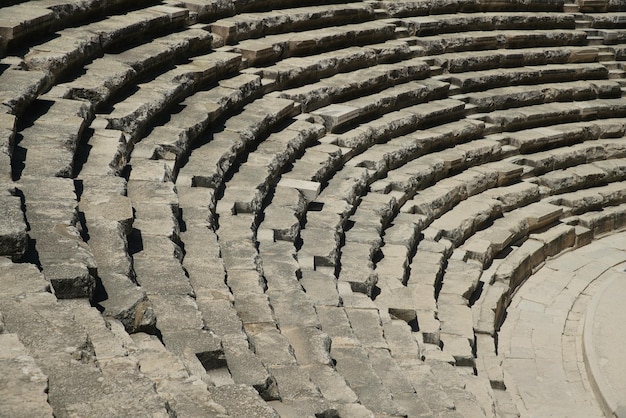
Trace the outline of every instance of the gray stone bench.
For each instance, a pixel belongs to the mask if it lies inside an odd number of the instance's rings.
[[[210,33],[198,27],[193,26],[185,30],[166,35],[116,54],[105,54],[102,58],[97,58],[85,66],[85,73],[71,81],[56,86],[55,89],[61,97],[88,100],[97,108],[102,106],[123,89],[132,85],[134,81],[143,77],[147,73],[181,61],[190,56],[205,52],[210,44],[212,39]]]
[[[500,68],[554,64],[593,62],[597,59],[598,52],[597,48],[585,46],[581,47],[573,46],[563,47],[533,48],[503,49],[480,51],[473,51],[449,53],[428,57],[438,66],[451,73],[461,73],[471,71],[479,71]]]
[[[585,16],[592,21],[592,27],[595,28],[607,29],[624,28],[626,27],[626,13],[622,12],[613,12],[611,13],[586,13]]]
[[[185,25],[188,15],[188,10],[167,6],[153,6],[148,8],[138,10],[125,15],[113,16],[106,19],[75,28],[64,29],[58,32],[56,37],[40,45],[32,46],[24,56],[24,63],[28,69],[45,70],[49,71],[55,78],[66,72],[80,67],[90,60],[102,55],[106,51],[137,38],[141,39],[150,34],[166,31],[170,31],[177,26]]]
[[[441,14],[403,18],[399,20],[399,24],[408,29],[410,34],[420,36],[481,30],[522,30],[551,29],[574,29],[575,25],[574,16],[567,14],[543,13],[505,12],[488,12],[484,13],[465,13]]]
[[[270,134],[254,151],[248,154],[246,162],[241,164],[234,176],[225,184],[225,190],[220,203],[230,207],[230,211],[235,214],[242,213],[253,213],[260,216],[262,204],[268,192],[274,188],[276,180],[287,165],[294,161],[296,157],[304,152],[305,148],[322,136],[324,132],[322,126],[303,121],[296,121],[277,133]]]
[[[569,213],[573,215],[591,211],[595,209],[600,209],[605,207],[618,205],[626,202],[626,183],[623,181],[617,181],[604,186],[592,187],[561,194],[547,199],[550,203],[566,207]]]
[[[84,21],[94,16],[101,16],[120,8],[123,2],[116,0],[104,3],[96,1],[85,2],[72,0],[65,0],[51,1],[44,4],[29,1],[20,0],[16,1],[8,1],[2,8],[2,17],[0,21],[0,36],[8,48],[12,49],[21,45],[26,42],[32,42],[34,37],[43,36],[60,29],[74,25],[78,22]]]
[[[291,56],[311,55],[345,46],[347,42],[365,45],[387,41],[394,37],[395,25],[376,21],[305,31],[288,34],[269,35],[258,40],[254,39],[241,41],[233,47],[235,51],[240,52],[250,65],[267,64]]]
[[[530,31],[501,30],[497,31],[472,31],[450,34],[444,34],[419,37],[416,44],[425,49],[427,55],[436,55],[445,53],[504,48],[516,48],[568,46],[578,46],[585,45],[587,35],[585,31],[571,30],[536,30]]]
[[[617,206],[611,206],[603,208],[601,212],[588,212],[577,217],[579,225],[592,231],[594,237],[604,234],[613,230],[622,229],[626,224],[626,205],[622,204]]]
[[[378,177],[383,177],[388,171],[403,170],[403,165],[424,162],[434,162],[433,167],[438,166],[435,162],[438,158],[444,162],[445,172],[461,170],[464,165],[469,163],[474,164],[479,161],[491,158],[486,155],[494,151],[494,147],[499,148],[496,143],[479,139],[482,135],[484,125],[468,120],[460,120],[460,121],[443,124],[428,130],[415,132],[404,136],[393,138],[384,144],[374,144],[361,154],[352,158],[348,164],[350,165],[366,167],[376,172]],[[384,182],[391,185],[392,179],[381,179],[381,186]]]
[[[20,117],[29,105],[52,84],[52,79],[48,72],[44,71],[26,71],[13,67],[9,67],[0,73],[0,101],[10,114]]]
[[[322,118],[327,129],[331,131],[341,130],[342,126],[354,125],[355,123],[398,110],[420,103],[446,98],[449,84],[431,79],[426,79],[419,81],[411,81],[394,85],[381,91],[337,104],[332,104],[318,109],[310,113]]]
[[[234,72],[239,66],[240,58],[237,54],[222,52],[213,52],[206,55],[194,57],[190,64],[182,64],[150,81],[139,85],[136,92],[113,106],[111,113],[103,116],[108,122],[108,128],[121,130],[129,134],[135,140],[140,136],[155,116],[169,107],[187,97],[204,84],[221,79],[228,74]]]
[[[626,102],[621,98],[614,99],[600,99],[561,103],[552,103],[533,105],[512,109],[495,111],[488,114],[477,114],[472,116],[494,125],[503,131],[514,131],[555,124],[588,120],[610,118],[621,115],[626,114]]]
[[[575,165],[561,170],[552,171],[537,177],[538,184],[547,188],[547,193],[552,194],[561,194],[585,187],[591,187],[598,186],[612,182],[624,180],[624,170],[626,159],[622,158],[613,159],[602,160],[586,164]]]
[[[225,174],[229,171],[235,160],[259,135],[265,135],[278,124],[295,115],[299,110],[292,100],[266,97],[246,105],[241,113],[231,118],[227,122],[224,130],[214,133],[212,139],[207,143],[200,146],[192,151],[188,161],[180,170],[177,181],[186,184],[198,187],[207,187],[216,188],[221,185]]]
[[[415,59],[392,64],[382,64],[372,68],[360,69],[350,73],[338,74],[315,83],[300,87],[279,92],[280,97],[286,98],[300,102],[304,111],[308,112],[318,109],[323,106],[344,101],[348,98],[381,90],[392,85],[413,80],[426,78],[429,74],[429,67],[423,60]]]
[[[303,7],[296,7],[268,12],[248,13],[240,13],[234,16],[221,19],[210,24],[211,32],[223,38],[226,44],[232,44],[246,39],[257,38],[278,33],[295,32],[327,26],[334,26],[344,24],[354,24],[360,21],[372,20],[374,16],[374,9],[372,5],[360,2],[337,5],[332,4],[326,5]]]
[[[21,136],[20,147],[27,150],[24,162],[23,175],[32,176],[47,176],[70,177],[74,176],[74,167],[76,152],[82,140],[83,133],[94,117],[93,108],[88,102],[78,100],[60,99],[54,99],[44,96],[36,101],[36,105],[45,108],[46,112],[35,120],[33,124],[20,132]]]
[[[534,85],[496,88],[485,91],[463,94],[457,97],[475,106],[472,110],[478,112],[486,112],[503,109],[557,101],[567,101],[586,100],[600,98],[621,98],[621,86],[614,81],[594,80],[592,81],[577,81]]]
[[[526,206],[522,206],[504,214],[502,218],[497,219],[489,227],[474,234],[459,248],[466,251],[467,257],[478,262],[485,268],[490,266],[494,258],[512,243],[525,239],[529,234],[555,222],[563,213],[562,209],[555,205],[542,202],[537,202]]]
[[[514,68],[503,68],[495,70],[474,71],[465,73],[458,73],[441,76],[443,80],[459,87],[459,92],[464,93],[479,91],[489,88],[546,83],[604,79],[608,78],[608,71],[605,66],[597,63],[569,63],[565,64],[552,64]]]
[[[475,195],[488,191],[494,187],[506,185],[519,179],[523,170],[510,163],[497,161],[495,162],[472,166],[458,174],[439,180],[430,187],[425,187],[427,183],[412,187],[415,191],[420,190],[412,199],[406,201],[400,210],[404,213],[414,213],[422,216],[421,221],[424,227],[428,226],[436,219],[444,215],[460,202]],[[488,196],[491,199],[499,201],[499,205],[505,208],[515,205],[516,191],[514,191],[512,199],[498,199],[498,196]]]
[[[502,0],[494,1],[482,4],[471,0],[463,0],[451,2],[432,2],[425,0],[403,0],[399,1],[384,1],[379,5],[386,10],[389,15],[399,17],[462,12],[497,12],[495,11],[508,12],[515,11],[562,12],[564,0],[557,0],[543,1],[535,0],[529,3],[518,0]]]
[[[147,136],[139,140],[133,147],[128,146],[126,150],[126,159],[132,151],[134,175],[146,179],[175,179],[181,164],[205,132],[211,123],[224,116],[239,109],[257,97],[261,89],[261,79],[257,76],[246,74],[241,74],[230,79],[221,80],[216,87],[209,90],[197,92],[186,98],[180,105],[182,109],[177,113],[171,114],[167,123],[154,127]]]
[[[614,121],[620,124],[619,120],[612,119],[598,121],[565,123],[552,125],[547,127],[531,128],[509,133],[497,134],[492,137],[502,139],[502,142],[517,148],[524,156],[520,156],[516,161],[534,167],[536,173],[540,173],[549,166],[541,163],[552,153],[551,148],[562,148],[567,146],[594,140],[608,136],[613,136],[613,131],[610,126],[608,130],[603,129],[603,125],[596,122],[607,122]]]
[[[337,145],[351,149],[356,153],[362,152],[377,142],[385,142],[395,137],[401,136],[427,126],[434,126],[459,119],[465,106],[463,102],[452,99],[436,100],[408,107],[386,114],[379,118],[368,121],[344,133],[336,135],[335,141]]]
[[[518,158],[515,162],[528,166],[533,167],[532,174],[538,175],[557,170],[584,163],[607,159],[622,158],[626,155],[626,146],[621,138],[617,139],[600,139],[567,146],[554,150],[542,151]]]
[[[311,56],[295,57],[286,58],[274,64],[261,67],[252,67],[243,71],[252,72],[275,82],[271,89],[288,88],[304,85],[321,79],[330,77],[336,74],[370,66],[374,64],[397,61],[410,58],[413,54],[407,42],[400,39],[393,39],[382,43],[351,47],[318,53]]]

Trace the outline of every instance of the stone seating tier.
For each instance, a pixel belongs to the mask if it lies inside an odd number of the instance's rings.
[[[0,138],[5,224],[0,230],[1,271],[0,306],[0,370],[11,386],[0,390],[0,409],[14,413],[25,398],[45,416],[98,414],[169,416],[497,416],[542,415],[553,402],[561,415],[597,416],[594,396],[582,392],[588,381],[579,351],[582,314],[596,286],[581,273],[610,269],[593,243],[579,260],[568,255],[626,227],[623,76],[623,33],[620,1],[536,1],[414,0],[351,2],[193,0],[153,2],[47,0],[41,3],[11,1],[0,6]],[[548,371],[554,387],[579,383],[571,406],[553,399],[539,406],[527,397],[545,384],[532,373]],[[616,240],[603,244],[611,261],[620,248]],[[542,344],[550,345],[550,363],[537,353]],[[31,378],[15,378],[24,369]]]

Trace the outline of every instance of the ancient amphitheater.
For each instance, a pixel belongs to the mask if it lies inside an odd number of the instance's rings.
[[[0,214],[0,417],[626,417],[626,328],[626,70],[626,0],[373,0],[342,2],[327,0],[2,0],[0,8]]]

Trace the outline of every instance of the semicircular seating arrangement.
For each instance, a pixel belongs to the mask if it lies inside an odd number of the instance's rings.
[[[318,1],[268,0],[7,0],[0,7],[0,174],[4,186],[0,235],[0,415],[15,417],[143,416],[162,417],[408,417],[626,416],[618,371],[626,368],[603,328],[619,327],[607,306],[620,307],[611,294],[624,277],[626,201],[626,0],[414,0]]]

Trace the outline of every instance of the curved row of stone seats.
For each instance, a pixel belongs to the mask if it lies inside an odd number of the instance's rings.
[[[535,66],[529,66],[467,72],[443,75],[438,78],[455,86],[459,93],[477,92],[487,88],[563,82],[582,80],[605,80],[609,74],[606,67],[598,63],[569,63],[567,64],[550,64]],[[457,93],[453,89],[452,93]]]
[[[373,5],[365,2],[334,4],[303,7],[297,7],[254,13],[239,13],[234,16],[220,19],[211,23],[210,28],[211,32],[221,37],[226,44],[233,44],[246,39],[259,38],[269,35],[287,32],[297,32],[327,26],[338,26],[346,24],[352,24],[375,19],[375,11]]]
[[[273,35],[269,35],[259,39],[244,40],[231,47],[233,51],[241,53],[247,64],[252,66],[269,64],[286,57],[309,55],[320,53],[339,48],[349,44],[359,46],[384,42],[394,38],[395,25],[374,20],[366,22],[320,29],[314,29],[306,31]]]
[[[615,206],[624,203],[624,181],[616,181],[606,185],[587,188],[557,195],[552,198],[546,199],[549,203],[563,207],[565,216],[577,215],[583,213],[611,206]]]
[[[183,27],[187,23],[189,11],[185,9],[168,6],[158,5],[130,12],[123,15],[116,15],[75,28],[64,29],[57,32],[54,38],[38,45],[31,46],[23,56],[24,66],[29,70],[44,70],[50,72],[54,81],[62,75],[78,69],[91,60],[103,55],[105,51],[110,51],[123,45],[139,41],[164,32],[170,32],[174,29]]]
[[[295,100],[301,103],[304,112],[310,112],[328,104],[344,101],[357,95],[366,95],[371,92],[376,92],[391,86],[425,78],[430,74],[430,66],[418,57],[414,59],[391,64],[380,64],[373,68],[360,69],[352,72],[338,74],[318,82],[295,88],[281,91],[278,95],[284,98]]]
[[[101,118],[107,121],[106,128],[121,130],[129,134],[133,143],[142,136],[149,127],[156,116],[210,83],[217,81],[229,74],[235,72],[239,65],[241,57],[237,54],[225,52],[213,52],[208,54],[194,57],[189,63],[177,65],[172,69],[157,76],[154,79],[138,85],[136,91],[122,100],[114,104],[110,113],[102,115]]]
[[[218,86],[208,90],[197,92],[188,97],[178,105],[181,109],[178,113],[170,114],[169,119],[166,123],[153,127],[149,134],[136,143],[134,147],[126,149],[127,153],[132,149],[133,167],[135,178],[169,180],[173,181],[178,178],[179,170],[192,150],[208,129],[209,125],[219,120],[230,113],[242,108],[246,104],[260,96],[262,86],[260,78],[253,75],[241,74],[228,79],[224,79],[218,82]],[[183,183],[184,174],[179,184]]]
[[[474,106],[473,111],[483,113],[499,110],[553,102],[564,102],[599,99],[614,98],[622,97],[621,87],[617,82],[606,80],[581,80],[577,81],[529,85],[497,88],[454,96],[454,98],[461,99]]]
[[[479,71],[502,68],[545,65],[549,64],[584,63],[596,62],[599,54],[597,47],[581,46],[570,46],[568,47],[546,48],[522,48],[509,50],[505,49],[462,52],[442,54],[429,57],[435,65],[450,73],[460,73],[472,71]],[[497,86],[487,86],[492,88]]]
[[[263,13],[272,10],[299,8],[305,6],[318,6],[324,4],[330,4],[342,3],[338,0],[330,0],[318,1],[308,0],[295,3],[291,0],[274,0],[270,1],[250,0],[238,0],[225,2],[220,0],[183,0],[180,3],[193,12],[197,14],[197,20],[204,22],[212,22],[217,18],[233,16],[248,13]]]
[[[426,55],[434,55],[457,52],[486,50],[507,48],[511,49],[532,47],[537,48],[563,46],[585,46],[587,41],[587,33],[581,30],[567,29],[569,30],[534,30],[530,31],[514,30],[482,31],[472,31],[450,34],[445,34],[417,37],[416,44],[424,48]]]
[[[446,98],[449,84],[427,78],[422,80],[397,84],[378,92],[336,104],[331,104],[317,109],[311,113],[322,118],[327,129],[331,132],[345,130],[346,126],[354,125],[361,121],[371,119],[377,116],[390,113],[420,103]],[[327,100],[321,100],[322,104]]]
[[[263,97],[245,105],[242,112],[230,118],[226,121],[222,130],[217,129],[212,133],[208,133],[208,143],[200,143],[192,152],[184,166],[180,170],[177,179],[179,183],[199,187],[220,188],[225,177],[229,172],[236,159],[251,147],[256,145],[256,138],[265,134],[299,112],[299,106],[290,100],[273,97]]]
[[[550,153],[550,149],[594,140],[612,138],[618,138],[624,135],[624,123],[619,119],[607,118],[609,119],[598,119],[585,122],[576,122],[552,125],[548,127],[532,128],[509,133],[495,134],[491,137],[515,148],[522,154],[517,160],[524,164],[531,166],[536,174],[543,173],[544,167],[540,165],[543,160],[549,165],[551,160],[546,158]],[[556,162],[560,158],[565,160],[569,159],[571,154],[566,151],[560,156],[554,156]],[[541,150],[546,150],[545,154]]]
[[[408,35],[429,36],[447,33],[457,33],[471,31],[507,30],[568,29],[575,29],[575,15],[560,13],[490,12],[466,13],[443,14],[409,17],[392,21],[408,30]]]
[[[103,57],[95,59],[84,67],[84,73],[71,81],[56,85],[53,90],[59,97],[87,100],[91,102],[97,110],[103,108],[116,94],[120,94],[124,88],[132,86],[136,80],[140,80],[148,74],[175,64],[179,64],[190,56],[201,55],[209,50],[212,40],[210,33],[197,25],[193,25],[182,31],[171,33],[115,54],[107,53]]]
[[[569,167],[565,169],[550,172],[537,177],[537,183],[542,186],[548,188],[550,194],[559,194],[574,190],[584,185],[595,186],[614,181],[622,176],[625,160],[621,158],[598,161],[587,164],[582,164]]]
[[[610,99],[598,99],[570,102],[561,102],[532,105],[512,109],[498,110],[485,114],[475,114],[470,117],[483,120],[495,126],[498,131],[518,131],[526,129],[551,125],[555,123],[563,123],[607,118],[626,113],[626,102],[621,97]]]
[[[225,207],[223,212],[235,214],[252,213],[259,217],[261,213],[262,205],[269,191],[284,168],[302,154],[306,148],[324,134],[324,130],[322,126],[302,120],[293,122],[279,132],[270,134],[253,152],[248,153],[245,163],[241,164],[236,172],[228,181],[219,203]]]
[[[267,87],[272,90],[276,90],[301,86],[320,79],[327,78],[339,73],[353,71],[357,69],[384,63],[394,62],[409,58],[417,53],[410,48],[409,41],[401,39],[393,39],[382,43],[356,46],[319,53],[313,56],[293,57],[283,59],[276,63],[261,67],[252,67],[242,71],[261,75],[264,79],[271,80],[272,84]]]
[[[509,0],[483,2],[472,0],[439,1],[425,0],[414,0],[386,1],[377,1],[377,7],[385,9],[390,16],[395,17],[404,17],[430,15],[445,14],[460,12],[507,12],[520,11],[551,12],[562,12],[563,8],[564,0],[555,0],[543,1],[535,0],[531,1]]]
[[[45,3],[21,0],[9,0],[2,5],[0,23],[0,51],[6,49],[13,50],[28,42],[32,42],[33,37],[41,37],[64,28],[98,17],[116,12],[128,6],[121,0],[99,1],[90,1],[62,0],[46,2]],[[146,6],[149,2],[144,0],[132,6],[136,7]]]

